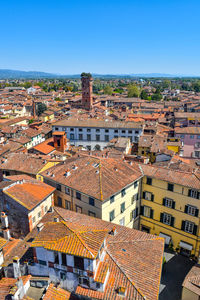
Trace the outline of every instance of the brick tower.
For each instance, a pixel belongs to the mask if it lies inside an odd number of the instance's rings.
[[[92,81],[93,81],[92,77],[90,73],[83,73],[81,74],[82,88],[82,105],[85,109],[89,110],[91,109],[93,105],[92,90]]]

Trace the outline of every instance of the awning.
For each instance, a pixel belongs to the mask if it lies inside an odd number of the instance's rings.
[[[165,234],[161,233],[160,232],[159,236],[165,238],[165,244],[167,244],[167,246],[170,242],[171,238],[172,237]]]
[[[193,247],[192,245],[181,241],[179,245],[180,247],[188,250],[191,251]]]

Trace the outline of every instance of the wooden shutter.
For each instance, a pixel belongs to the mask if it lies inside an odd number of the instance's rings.
[[[195,216],[198,217],[199,213],[199,209],[196,208],[195,212]]]
[[[154,201],[154,194],[151,194],[151,201]]]
[[[164,223],[163,222],[163,215],[165,214],[161,213],[160,216],[160,222]]]
[[[197,225],[194,225],[193,234],[196,235],[197,233]]]
[[[185,231],[185,221],[182,221],[181,230]]]
[[[145,199],[145,192],[143,192],[143,199]]]
[[[174,227],[174,217],[171,217],[171,226]]]
[[[184,212],[187,213],[188,213],[188,205],[185,205],[185,209]]]
[[[175,209],[175,201],[172,201],[172,208]]]
[[[150,218],[153,219],[153,216],[154,212],[152,208],[150,211]]]
[[[144,206],[141,206],[140,213],[140,215],[144,215]]]
[[[166,201],[166,198],[163,198],[163,204],[165,207],[166,203],[165,205]]]

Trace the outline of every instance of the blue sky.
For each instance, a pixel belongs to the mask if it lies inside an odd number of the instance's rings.
[[[200,75],[200,25],[199,18],[200,0],[123,0],[78,0],[74,1],[66,0],[1,0],[0,26],[1,30],[0,39],[0,68],[54,72],[62,74],[77,74],[83,71],[88,72],[105,74],[136,73],[160,73],[181,74]]]

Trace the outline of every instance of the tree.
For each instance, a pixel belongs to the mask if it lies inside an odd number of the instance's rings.
[[[28,89],[29,88],[33,85],[32,84],[31,82],[25,82],[24,84],[24,88]]]
[[[128,85],[128,97],[139,97],[140,92],[138,87],[135,85]]]
[[[106,85],[104,89],[104,94],[111,95],[112,95],[112,88],[108,85]]]
[[[47,110],[47,106],[43,103],[39,103],[38,106],[37,113],[39,117],[43,112]]]
[[[148,100],[148,95],[146,91],[144,90],[143,89],[140,95],[141,99]]]

